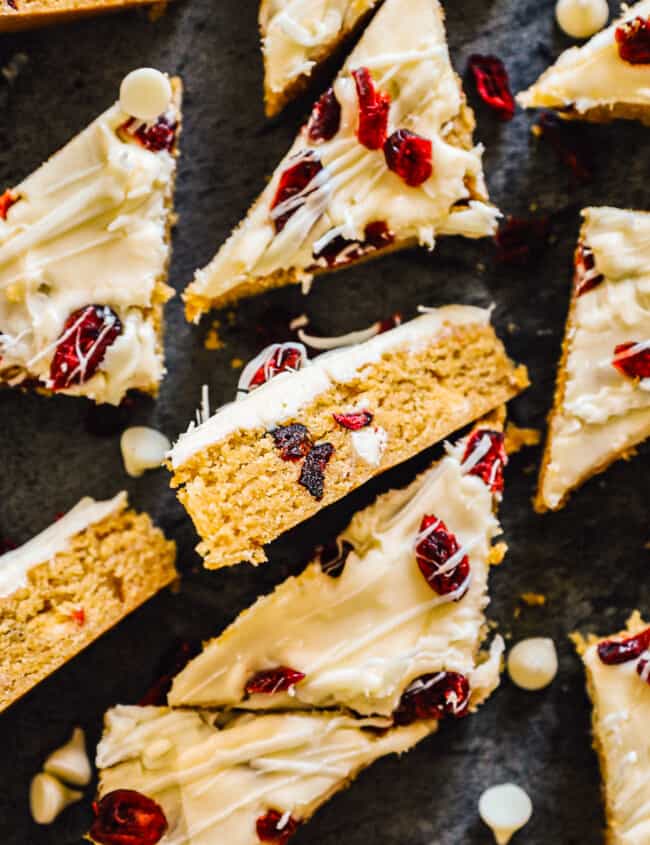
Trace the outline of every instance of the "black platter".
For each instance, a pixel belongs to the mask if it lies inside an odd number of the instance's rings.
[[[510,555],[493,573],[490,614],[506,637],[552,635],[560,651],[560,674],[550,689],[533,695],[517,689],[507,680],[475,718],[450,723],[404,758],[381,760],[326,806],[295,838],[295,844],[488,845],[492,836],[477,817],[477,800],[484,786],[512,779],[526,788],[534,799],[534,818],[515,841],[533,845],[602,843],[603,819],[596,759],[590,747],[589,714],[581,669],[566,635],[576,627],[616,631],[633,607],[648,608],[650,597],[647,503],[650,450],[645,446],[633,462],[621,462],[583,488],[560,514],[539,517],[530,508],[540,450],[527,450],[510,461],[502,518]],[[466,76],[470,100],[477,110],[477,138],[486,145],[485,165],[492,198],[507,213],[527,216],[531,204],[552,217],[552,240],[526,268],[497,264],[490,241],[442,240],[433,254],[415,250],[319,280],[307,299],[294,287],[241,303],[234,323],[216,314],[196,328],[185,323],[179,298],[168,305],[168,373],[158,402],[139,398],[129,412],[128,423],[151,424],[173,437],[187,426],[207,382],[213,404],[232,399],[237,378],[231,359],[249,360],[267,342],[288,339],[288,320],[307,311],[314,333],[339,334],[398,311],[413,317],[418,304],[496,304],[495,320],[512,356],[528,364],[534,385],[511,405],[511,417],[521,425],[542,426],[551,399],[568,298],[571,258],[579,224],[578,209],[591,203],[647,208],[648,130],[635,124],[585,128],[594,155],[595,177],[577,186],[551,149],[530,136],[532,116],[519,110],[513,122],[502,125],[477,99]],[[80,842],[90,820],[90,800],[68,809],[52,827],[38,828],[29,818],[28,784],[49,751],[66,740],[73,725],[84,725],[91,745],[99,738],[103,711],[115,702],[136,702],[151,681],[159,658],[175,640],[216,634],[258,595],[304,565],[312,546],[331,536],[380,491],[406,482],[436,454],[435,450],[377,480],[273,544],[268,565],[204,573],[193,550],[197,539],[162,470],[132,481],[122,471],[118,433],[99,432],[128,421],[91,412],[85,401],[5,392],[0,397],[0,534],[22,543],[86,494],[106,498],[122,488],[178,542],[184,579],[178,593],[162,593],[0,716],[0,841],[5,845],[69,845]],[[145,64],[183,75],[186,87],[185,120],[177,198],[180,220],[175,235],[171,282],[180,292],[197,265],[205,263],[239,220],[287,148],[309,105],[305,99],[272,123],[264,119],[256,0],[178,0],[155,25],[143,13],[129,13],[0,39],[0,187],[18,182],[112,102],[125,72]],[[555,29],[552,0],[449,0],[447,18],[452,58],[462,73],[471,52],[495,53],[505,60],[515,91],[527,86],[569,42]],[[213,317],[220,319],[225,348],[212,352],[202,346]],[[519,595],[529,590],[547,595],[545,607],[521,609]]]

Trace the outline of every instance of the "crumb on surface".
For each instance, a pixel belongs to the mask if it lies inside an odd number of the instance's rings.
[[[544,594],[533,592],[524,592],[519,597],[521,602],[527,606],[530,607],[544,606],[547,602],[547,598]]]
[[[540,429],[520,427],[509,421],[506,426],[505,435],[505,448],[508,455],[514,454],[520,451],[522,448],[535,446],[539,444],[541,440],[541,434]]]
[[[240,358],[236,357],[231,359],[230,365],[232,369],[240,369],[243,367],[244,361]]]
[[[498,565],[502,563],[505,557],[508,548],[506,542],[497,542],[491,549],[488,558],[488,563],[491,565]]]
[[[224,348],[225,344],[219,336],[220,320],[214,320],[206,335],[204,342],[204,348],[212,351]]]

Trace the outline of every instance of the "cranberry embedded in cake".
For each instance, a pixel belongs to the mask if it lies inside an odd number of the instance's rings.
[[[615,32],[615,37],[619,55],[621,59],[630,64],[650,64],[650,18],[644,18],[637,16],[633,20],[627,21],[617,28]]]
[[[261,842],[268,842],[274,845],[285,845],[296,832],[300,823],[290,815],[283,814],[276,810],[269,810],[267,813],[257,819],[256,826],[257,834]]]
[[[467,581],[470,571],[469,559],[460,546],[454,534],[450,532],[444,522],[433,515],[425,515],[422,519],[419,532],[416,538],[415,550],[418,567],[433,590],[440,595],[446,595],[460,590]]]
[[[277,190],[271,204],[271,215],[276,233],[281,232],[288,221],[304,203],[306,198],[311,191],[304,193],[323,167],[315,152],[307,149],[297,156],[297,160],[281,174]]]
[[[315,445],[309,452],[304,461],[299,479],[299,484],[306,488],[311,495],[317,500],[322,500],[324,493],[324,476],[325,470],[335,450],[333,445],[327,442]]]
[[[359,119],[357,133],[357,138],[361,144],[371,150],[378,150],[383,146],[387,136],[388,117],[391,101],[390,96],[385,92],[376,89],[370,72],[365,66],[351,71],[356,87],[359,106]]]
[[[303,425],[299,423],[294,423],[286,426],[279,426],[271,431],[270,433],[274,440],[275,445],[278,450],[283,461],[297,461],[301,460],[308,455],[312,448],[312,441],[308,429]]]
[[[402,695],[399,705],[394,714],[394,723],[401,726],[410,724],[418,720],[441,719],[448,715],[459,719],[467,714],[470,696],[470,687],[466,676],[456,672],[439,672],[441,673],[423,675],[412,682]]]
[[[307,135],[310,143],[318,143],[330,140],[336,135],[340,127],[341,113],[341,106],[331,86],[320,98],[314,106],[307,127]]]
[[[162,838],[167,830],[168,826],[164,811],[154,800],[134,790],[126,789],[119,789],[105,795],[100,801],[93,804],[95,818],[89,832],[93,840],[101,845],[156,845]]]
[[[122,325],[117,315],[110,307],[103,305],[89,305],[72,313],[66,320],[51,363],[48,387],[55,391],[69,388],[74,385],[84,383],[94,375],[105,356],[107,350],[122,332]]]
[[[301,672],[285,666],[281,666],[271,669],[263,670],[256,673],[245,683],[245,691],[248,695],[259,694],[273,694],[287,691],[305,678],[305,674]]]
[[[502,61],[497,56],[475,54],[470,57],[469,66],[475,78],[478,93],[482,100],[493,110],[501,120],[507,121],[513,118],[515,110],[515,103],[510,88],[508,74]]]
[[[338,424],[349,430],[356,431],[368,426],[373,421],[373,414],[365,409],[357,412],[343,413],[334,413],[333,417]]]
[[[631,341],[616,345],[612,361],[612,365],[622,374],[630,378],[639,379],[643,379],[650,378],[650,340],[646,341],[638,342]]]
[[[385,142],[383,147],[386,163],[389,169],[394,172],[410,187],[417,187],[424,183],[433,173],[432,154],[432,144],[430,140],[404,129],[398,129]]]
[[[463,468],[467,473],[480,477],[493,493],[502,493],[504,488],[503,468],[507,463],[507,456],[504,443],[504,436],[502,432],[488,429],[476,429],[469,438],[462,461]]]

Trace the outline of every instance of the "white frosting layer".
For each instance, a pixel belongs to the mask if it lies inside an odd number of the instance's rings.
[[[629,341],[640,342],[650,340],[650,213],[604,208],[587,208],[583,213],[585,221],[580,240],[593,250],[596,272],[604,276],[604,281],[576,299],[573,315],[568,324],[568,350],[564,396],[561,405],[550,422],[550,457],[541,494],[548,507],[557,507],[567,492],[593,471],[605,464],[610,456],[639,442],[650,433],[650,392],[644,382],[627,377],[612,366],[615,346]]]
[[[112,514],[123,510],[127,505],[127,494],[123,490],[110,500],[97,501],[89,497],[83,498],[67,513],[42,532],[23,545],[0,556],[0,598],[6,597],[29,584],[27,576],[30,569],[52,559],[67,548],[72,537]]]
[[[181,435],[169,455],[173,468],[182,466],[192,455],[225,438],[239,429],[269,429],[295,416],[318,395],[337,383],[346,383],[356,378],[365,365],[378,362],[385,353],[401,348],[417,352],[434,342],[448,326],[489,322],[489,311],[470,306],[447,306],[435,310],[355,346],[339,349],[320,355],[297,372],[279,374],[238,401],[224,406],[199,426],[192,424],[187,432]]]
[[[418,723],[379,734],[362,728],[387,726],[385,720],[358,720],[334,714],[239,716],[221,729],[212,726],[209,714],[149,707],[119,706],[107,713],[105,734],[98,748],[97,764],[101,769],[100,792],[102,796],[115,789],[134,789],[161,804],[169,826],[159,845],[259,845],[255,821],[271,809],[297,820],[308,819],[332,793],[343,787],[348,779],[383,755],[404,752],[437,727],[435,723]]]
[[[467,474],[461,464],[466,441],[462,441],[440,462],[405,489],[381,496],[376,503],[356,515],[340,539],[353,545],[339,578],[328,576],[316,560],[300,576],[288,580],[244,613],[222,636],[212,641],[175,679],[168,701],[173,705],[245,707],[249,709],[346,706],[361,714],[391,715],[409,683],[423,674],[451,671],[465,674],[474,690],[474,675],[484,625],[491,540],[501,531],[493,512],[493,494],[478,476]],[[417,564],[414,548],[422,519],[425,514],[438,516],[456,537],[461,548],[469,557],[471,572],[468,590],[459,601],[456,593],[439,596],[426,581]],[[286,665],[307,676],[286,693],[244,696],[245,683],[255,672]],[[498,654],[489,677],[478,684],[491,690],[499,683]]]
[[[646,845],[650,840],[650,745],[647,739],[648,725],[650,721],[650,685],[636,674],[636,660],[618,665],[606,665],[598,658],[596,642],[587,648],[583,658],[590,680],[590,690],[594,706],[594,729],[603,761],[608,825],[611,845]],[[635,615],[629,634],[635,633],[647,626]]]
[[[266,87],[278,95],[302,76],[310,76],[315,65],[325,57],[347,33],[351,32],[361,17],[375,6],[378,0],[263,0],[260,7],[259,19],[263,42]]]
[[[317,264],[313,256],[316,243],[320,248],[337,236],[350,240],[363,240],[366,224],[383,220],[398,241],[414,241],[432,248],[438,232],[479,237],[494,233],[498,210],[480,201],[462,206],[471,197],[467,184],[474,184],[474,193],[485,197],[480,145],[465,151],[453,137],[453,122],[458,116],[464,101],[462,89],[450,61],[440,7],[435,0],[385,0],[333,85],[341,110],[341,126],[332,140],[311,144],[303,129],[250,213],[206,268],[199,270],[186,293],[217,298],[251,277],[263,277],[293,267],[300,278],[309,278]],[[388,169],[382,150],[369,150],[357,140],[359,105],[352,71],[365,66],[372,72],[377,88],[390,93],[392,99],[388,123],[388,135],[401,127],[431,140],[433,147],[433,173],[420,187],[409,187],[398,175]],[[308,148],[317,156],[324,167],[297,199],[289,201],[292,208],[302,202],[277,235],[270,211],[282,174],[291,164],[291,159]]]
[[[622,17],[596,35],[583,46],[571,48],[562,53],[556,63],[546,71],[530,89],[517,95],[517,100],[522,107],[558,107],[573,106],[580,114],[596,107],[621,104],[650,106],[650,83],[646,65],[640,64],[634,65],[621,59],[615,40],[615,30],[623,22],[639,16],[645,18],[650,17],[650,0],[642,0],[624,11]]]
[[[115,131],[130,118],[115,104],[13,190],[21,198],[9,209],[6,221],[0,220],[0,353],[2,370],[11,374],[11,384],[34,378],[47,385],[51,361],[66,320],[76,310],[92,304],[107,305],[117,313],[123,328],[94,375],[84,383],[64,389],[63,393],[88,396],[96,401],[117,404],[129,388],[152,389],[160,380],[164,371],[162,356],[151,315],[156,280],[163,278],[169,253],[166,237],[168,210],[165,203],[171,189],[176,160],[169,152],[151,152],[135,141],[125,140]]]

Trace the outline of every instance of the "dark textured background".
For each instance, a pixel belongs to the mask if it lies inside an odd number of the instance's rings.
[[[486,845],[492,838],[477,816],[477,799],[484,786],[512,779],[528,789],[534,804],[534,817],[515,842],[600,844],[603,823],[596,760],[591,750],[582,673],[566,634],[576,627],[616,630],[635,606],[648,609],[648,448],[632,463],[620,463],[585,487],[563,512],[539,518],[529,507],[540,450],[529,450],[511,460],[501,515],[510,551],[505,564],[493,571],[491,615],[505,636],[552,635],[560,651],[560,674],[549,690],[530,694],[514,688],[507,680],[477,716],[445,727],[402,760],[386,759],[365,772],[354,786],[331,801],[295,838],[295,844]],[[213,404],[231,399],[238,376],[229,363],[234,356],[247,360],[265,343],[286,338],[288,320],[306,310],[315,332],[332,334],[364,326],[397,310],[412,317],[418,304],[496,303],[495,319],[512,355],[528,364],[534,386],[511,407],[518,424],[541,426],[550,402],[567,301],[572,250],[578,228],[578,207],[600,203],[647,208],[648,130],[634,124],[587,128],[596,157],[596,179],[576,189],[548,146],[536,143],[529,133],[532,116],[519,111],[513,123],[499,124],[467,87],[478,118],[477,138],[486,144],[485,165],[492,196],[504,212],[526,214],[532,201],[542,213],[558,213],[551,243],[527,269],[494,264],[492,243],[448,239],[432,255],[423,250],[395,256],[318,281],[307,300],[293,287],[242,303],[233,326],[221,327],[226,348],[209,352],[202,347],[211,319],[198,328],[186,325],[178,298],[168,306],[168,374],[159,401],[138,400],[128,422],[153,424],[173,438],[185,427],[199,401],[200,385],[209,383]],[[179,546],[184,577],[179,594],[164,593],[138,611],[0,717],[0,841],[5,845],[71,845],[78,842],[90,819],[89,800],[70,809],[50,828],[37,828],[28,816],[28,783],[48,752],[65,740],[76,723],[85,726],[91,748],[99,736],[103,711],[115,702],[135,702],[152,679],[156,663],[175,637],[205,637],[219,632],[242,608],[300,566],[312,546],[342,528],[354,510],[391,484],[406,483],[432,454],[390,473],[284,537],[271,548],[271,563],[257,570],[247,566],[214,573],[201,572],[193,548],[197,538],[160,469],[134,481],[123,473],[118,436],[99,437],[89,431],[89,409],[85,401],[4,393],[0,397],[0,534],[22,543],[86,494],[105,498],[126,487],[135,506],[148,509]],[[32,33],[0,37],[0,66],[25,64],[13,83],[0,76],[0,186],[16,183],[114,100],[122,75],[142,64],[182,74],[186,83],[185,122],[177,197],[180,220],[175,237],[171,282],[180,291],[196,266],[207,261],[249,205],[288,145],[307,106],[303,102],[272,124],[263,117],[255,0],[178,0],[155,25],[142,14],[130,13]],[[530,83],[569,42],[555,30],[551,0],[453,0],[447,7],[449,37],[454,64],[463,72],[470,52],[493,52],[505,58],[515,91]],[[523,590],[547,594],[547,607],[517,610]]]

